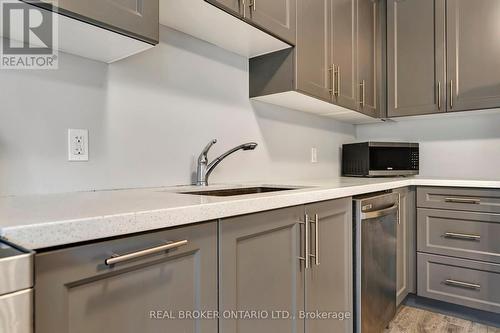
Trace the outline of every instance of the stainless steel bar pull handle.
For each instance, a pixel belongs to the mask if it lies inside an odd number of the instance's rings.
[[[105,264],[109,266],[127,261],[149,255],[162,252],[184,246],[188,244],[188,240],[183,240],[181,241],[169,242],[163,245],[137,251],[119,255],[120,254],[116,254],[105,260]]]
[[[315,214],[315,218],[314,222],[315,226],[315,253],[314,257],[315,259],[315,263],[317,266],[320,265],[320,254],[319,250],[320,246],[319,229],[319,215],[317,214]]]
[[[454,92],[453,85],[453,80],[450,80],[450,109],[453,109],[453,103],[454,95],[453,97]]]
[[[335,84],[334,91],[334,96],[339,96],[340,88],[340,67],[337,65],[336,67],[334,63],[333,67],[334,71],[334,80]]]
[[[253,9],[253,11],[256,11],[256,0],[250,0],[249,7]]]
[[[437,102],[438,110],[441,110],[441,82],[439,81],[437,85]]]
[[[401,193],[398,193],[398,225],[402,224],[401,223]]]
[[[361,84],[360,82],[361,91],[361,95],[360,104],[362,108],[365,106],[365,80],[362,80]]]
[[[443,236],[446,238],[458,239],[465,240],[476,241],[480,241],[481,237],[480,235],[468,234],[459,233],[449,232],[445,232]]]
[[[337,80],[336,85],[336,92],[334,92],[336,96],[338,96],[340,95],[341,83],[341,77],[340,66],[337,65],[336,76]]]
[[[331,65],[328,70],[329,72],[330,86],[329,91],[330,95],[332,95],[333,97],[335,90],[335,64]]]
[[[246,4],[245,0],[241,0],[241,4],[243,9],[243,18],[247,17],[246,16]]]
[[[320,264],[319,259],[319,218],[318,214],[315,214],[315,216],[314,220],[310,220],[309,225],[314,224],[314,230],[315,228],[314,235],[314,254],[310,253],[308,257],[313,258],[315,259],[314,264],[318,266]]]
[[[478,290],[482,287],[478,284],[465,282],[451,279],[448,279],[444,281],[444,284],[451,286],[459,287],[469,289]]]
[[[480,199],[472,198],[458,198],[448,197],[450,198],[445,198],[444,201],[450,203],[454,203],[471,204],[480,204]]]
[[[300,222],[300,224],[304,224],[304,244],[305,242],[304,251],[304,256],[298,258],[301,260],[305,262],[305,269],[309,269],[310,265],[309,263],[310,253],[310,231],[309,233],[310,225],[309,218],[308,214],[305,214],[304,219],[305,217],[305,222]]]

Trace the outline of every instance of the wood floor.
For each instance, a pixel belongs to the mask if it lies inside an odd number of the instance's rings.
[[[500,333],[500,328],[491,327],[462,319],[407,306],[402,306],[399,310],[396,316],[384,333]]]

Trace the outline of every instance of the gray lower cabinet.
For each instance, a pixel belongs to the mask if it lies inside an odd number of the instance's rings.
[[[445,49],[445,0],[387,0],[387,112],[389,117],[417,115],[442,112],[446,112]]]
[[[40,333],[85,333],[89,332],[128,333],[146,332],[150,333],[177,332],[217,333],[217,320],[172,319],[171,316],[178,316],[178,311],[203,310],[217,310],[217,222],[210,222],[201,224],[106,241],[38,254],[35,259],[35,332]],[[172,249],[118,263],[106,264],[106,260],[115,256],[152,248],[169,243]]]
[[[157,44],[159,39],[159,0],[110,0],[106,1],[98,0],[88,0],[84,1],[76,0],[56,0],[59,13],[75,18],[79,20],[127,35],[152,44]],[[41,0],[41,4],[46,3],[54,3],[50,0]]]
[[[500,265],[478,261],[467,260],[459,258],[449,257],[423,253],[418,253],[418,294],[421,296],[492,312],[500,313]]]
[[[500,214],[492,214],[420,208],[418,210],[418,251],[425,252],[491,262],[500,264]]]
[[[498,41],[498,22],[500,22],[500,2],[496,0],[471,1],[467,0],[447,0],[447,48],[448,110],[457,111],[500,107],[500,45]]]
[[[311,257],[310,268],[306,269],[305,289],[306,293],[305,310],[309,312],[321,311],[333,313],[342,312],[352,315],[353,307],[353,295],[352,226],[351,197],[337,200],[320,202],[306,206],[306,213],[310,220],[315,221],[311,225],[311,254],[316,257]],[[336,318],[326,319],[306,320],[306,333],[328,333],[332,332],[349,333],[353,331],[353,322],[351,318],[340,319]]]
[[[400,208],[398,215],[397,231],[396,274],[396,305],[400,305],[409,293],[416,293],[416,221],[415,188],[404,187],[393,191],[399,194]]]
[[[419,186],[417,192],[418,207],[423,208],[429,208],[462,211],[468,211],[488,213],[500,213],[500,189],[476,188],[442,187],[430,187]]]
[[[498,240],[500,236],[500,216],[498,212],[500,205],[500,191],[496,189],[473,188],[417,187],[417,194],[418,286],[418,295],[439,300],[471,307],[478,309],[500,313],[500,295],[498,285],[500,285],[500,248]]]
[[[225,219],[220,222],[220,243],[219,304],[221,313],[229,313],[233,311],[287,311],[292,315],[304,310],[304,273],[303,262],[299,259],[301,255],[301,237],[304,233],[304,227],[300,222],[303,218],[303,206],[295,207]],[[220,322],[220,333],[289,332],[304,333],[304,322],[302,318],[276,320],[266,319],[249,319],[241,318],[223,318]]]
[[[352,322],[351,318],[314,320],[304,319],[304,314],[318,311],[329,313],[332,317],[339,312],[352,314],[352,198],[334,200],[225,219],[220,222],[220,253],[219,296],[221,313],[228,311],[266,311],[270,318],[250,320],[227,318],[220,321],[220,333],[240,333],[309,332],[352,332]],[[271,319],[271,311],[284,311],[293,317],[284,319]]]

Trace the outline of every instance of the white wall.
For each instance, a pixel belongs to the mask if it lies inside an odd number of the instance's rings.
[[[424,176],[435,177],[468,178],[479,179],[500,179],[500,110],[492,111],[474,111],[458,113],[451,115],[442,115],[429,118],[411,118],[386,123],[357,126],[357,140],[384,140],[413,141],[420,142],[420,174]]]
[[[355,134],[354,126],[336,122],[332,120],[263,104],[251,103],[248,98],[248,60],[208,44],[167,28],[161,30],[161,43],[154,49],[109,66],[104,64],[60,53],[59,71],[1,71],[0,76],[0,195],[76,191],[84,190],[186,184],[190,183],[194,167],[194,159],[209,139],[216,138],[220,141],[214,148],[211,157],[245,141],[255,141],[260,144],[255,151],[238,153],[221,164],[212,176],[212,182],[233,182],[249,180],[302,179],[339,176],[339,148],[342,143],[352,141]],[[67,128],[88,128],[90,133],[90,162],[67,162]],[[313,165],[309,161],[310,149],[317,146],[319,163]]]

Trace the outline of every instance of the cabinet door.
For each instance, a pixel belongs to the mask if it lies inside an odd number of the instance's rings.
[[[445,0],[388,0],[387,9],[387,92],[388,100],[387,106],[389,117],[405,116],[446,112],[445,61]]]
[[[376,72],[378,62],[377,51],[377,35],[380,33],[378,24],[379,0],[357,0],[357,15],[356,19],[357,27],[356,48],[357,62],[357,66],[358,102],[358,110],[363,113],[373,117],[378,117],[378,84]]]
[[[479,1],[461,0],[447,0],[447,45],[448,107],[449,111],[457,111],[500,107],[500,45],[499,40],[500,0],[483,0]]]
[[[217,310],[217,224],[213,222],[108,241],[38,254],[35,259],[35,332],[40,333],[86,333],[91,332],[122,333],[135,333],[139,332],[158,333],[168,332],[217,333],[217,320],[172,319],[172,316],[178,316],[178,311],[195,310]],[[115,254],[124,254],[160,245],[170,241],[181,241],[187,239],[187,244],[167,251],[108,266],[104,261]],[[166,311],[172,311],[170,316]]]
[[[55,2],[61,13],[92,24],[108,29],[119,32],[150,43],[156,44],[159,39],[159,0],[109,0],[105,1],[99,0],[88,0],[84,1],[78,0],[59,0]],[[42,0],[43,2],[52,3],[52,0]]]
[[[352,285],[353,281],[352,244],[352,198],[347,198],[317,203],[306,206],[306,214],[314,221],[317,213],[318,221],[317,230],[315,223],[311,223],[311,237],[312,241],[311,253],[319,258],[312,257],[310,269],[306,270],[306,303],[305,308],[307,312],[343,312],[352,314],[353,306],[353,292]],[[352,332],[353,326],[352,318],[342,320],[336,319],[306,320],[306,332],[323,333],[338,332],[347,333]],[[319,266],[315,260],[318,259]]]
[[[246,0],[247,9],[245,12],[246,17],[250,19],[252,22],[280,38],[285,40],[290,43],[295,44],[296,26],[296,0]]]
[[[229,311],[288,311],[292,316],[303,310],[304,292],[304,277],[303,261],[298,258],[303,256],[301,249],[301,235],[303,231],[303,225],[299,222],[303,217],[303,207],[293,207],[278,210],[225,219],[220,222],[220,272],[219,276],[220,308],[221,313]],[[291,319],[251,319],[239,318],[225,318],[220,321],[220,333],[247,333],[304,332],[304,321],[298,317]]]
[[[331,0],[302,0],[297,2],[297,16],[300,18],[297,22],[296,68],[297,74],[296,84],[298,90],[307,94],[330,102],[332,97],[333,72],[331,56],[331,10]]]
[[[356,27],[356,0],[332,0],[332,23],[331,27],[333,36],[332,43],[332,48],[333,52],[332,59],[332,63],[335,68],[334,103],[350,109],[357,110],[358,108],[357,98],[358,94],[356,54],[356,43],[355,39]]]
[[[205,1],[225,10],[230,12],[234,14],[236,13],[237,14],[242,13],[242,7],[243,5],[242,0],[205,0]]]
[[[416,217],[415,190],[408,188],[402,188],[393,191],[399,194],[400,208],[398,214],[397,234],[396,273],[396,290],[397,294],[396,305],[398,306],[406,297],[410,293],[416,293]]]

